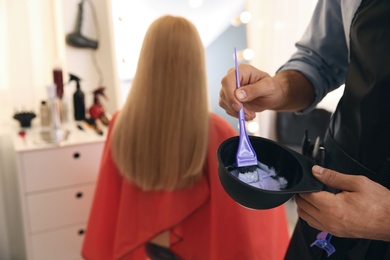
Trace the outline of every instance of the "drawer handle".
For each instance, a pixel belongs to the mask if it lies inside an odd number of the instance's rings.
[[[78,232],[79,235],[84,235],[85,234],[85,230],[84,229],[80,229]]]
[[[83,197],[83,193],[81,192],[77,192],[75,196],[77,199],[81,199]]]
[[[77,152],[73,154],[73,156],[76,160],[77,159],[81,157],[80,153]]]

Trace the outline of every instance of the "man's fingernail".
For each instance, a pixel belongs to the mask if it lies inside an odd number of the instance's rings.
[[[236,93],[236,97],[240,100],[242,100],[246,98],[247,96],[245,91],[243,90],[237,90]]]
[[[313,173],[313,174],[317,174],[319,175],[323,173],[325,169],[323,167],[316,165],[315,166],[314,165],[312,169]]]

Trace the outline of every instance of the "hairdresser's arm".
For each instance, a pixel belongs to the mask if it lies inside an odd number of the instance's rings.
[[[324,191],[313,193],[306,193],[300,194],[295,197],[298,209],[299,216],[307,222],[311,226],[319,230],[325,231],[338,237],[359,238],[390,241],[390,190],[371,180],[363,176],[342,174],[338,172],[316,166],[313,169],[313,175],[327,186],[343,191],[336,194]]]
[[[244,104],[246,111],[246,119],[253,119],[256,112],[260,112],[266,109],[298,111],[303,109],[308,111],[314,108],[326,94],[344,83],[348,64],[348,51],[342,18],[339,0],[319,0],[315,9],[310,23],[302,38],[296,43],[297,51],[291,57],[278,71],[276,76],[272,78],[266,73],[244,65],[240,66],[241,85],[246,89],[247,83],[254,87],[247,88],[246,92],[235,91],[235,85],[234,70],[230,70],[222,80],[222,88],[220,94],[220,106],[225,109],[228,114],[237,117],[237,112],[241,106],[240,102],[248,102]],[[247,94],[246,99],[241,99],[240,94]],[[308,85],[314,87],[309,90]]]
[[[302,109],[310,105],[314,99],[314,93],[313,88],[308,80],[299,72],[292,70],[287,70],[279,72],[273,78],[265,72],[261,71],[250,65],[242,64],[239,66],[241,87],[236,90],[235,73],[234,69],[229,70],[226,76],[221,81],[222,87],[220,93],[219,105],[230,115],[237,117],[242,102],[244,104],[245,112],[245,119],[250,120],[255,117],[255,112],[260,112],[269,109],[279,111],[293,111]]]
[[[347,70],[349,62],[348,57],[348,46],[346,40],[347,39],[344,28],[349,28],[349,24],[343,24],[341,4],[339,0],[318,0],[310,22],[303,36],[296,44],[297,50],[291,57],[279,70],[295,70],[300,72],[312,83],[315,93],[315,98],[312,104],[302,112],[313,110],[326,94],[344,84]]]

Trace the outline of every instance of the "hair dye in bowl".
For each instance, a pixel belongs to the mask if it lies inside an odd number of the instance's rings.
[[[252,176],[244,173],[239,173],[237,167],[233,166],[228,166],[227,169],[229,172],[241,181],[246,183],[254,187],[265,190],[272,190],[274,191],[283,190],[287,187],[288,181],[284,177],[278,176],[274,168],[258,162],[257,173],[256,179]]]

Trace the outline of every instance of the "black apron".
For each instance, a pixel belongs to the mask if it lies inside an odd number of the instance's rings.
[[[390,189],[390,37],[390,0],[363,0],[353,18],[350,33],[350,62],[346,80],[344,93],[333,115],[325,140],[326,157],[324,166],[344,173],[364,175],[373,180],[380,183]],[[315,246],[310,247],[320,230],[313,229],[303,220],[299,219],[286,254],[285,259],[297,260],[302,259],[376,259],[390,259],[390,243],[382,241],[359,239],[351,239],[332,237],[331,243],[337,250],[328,258],[325,251]]]

